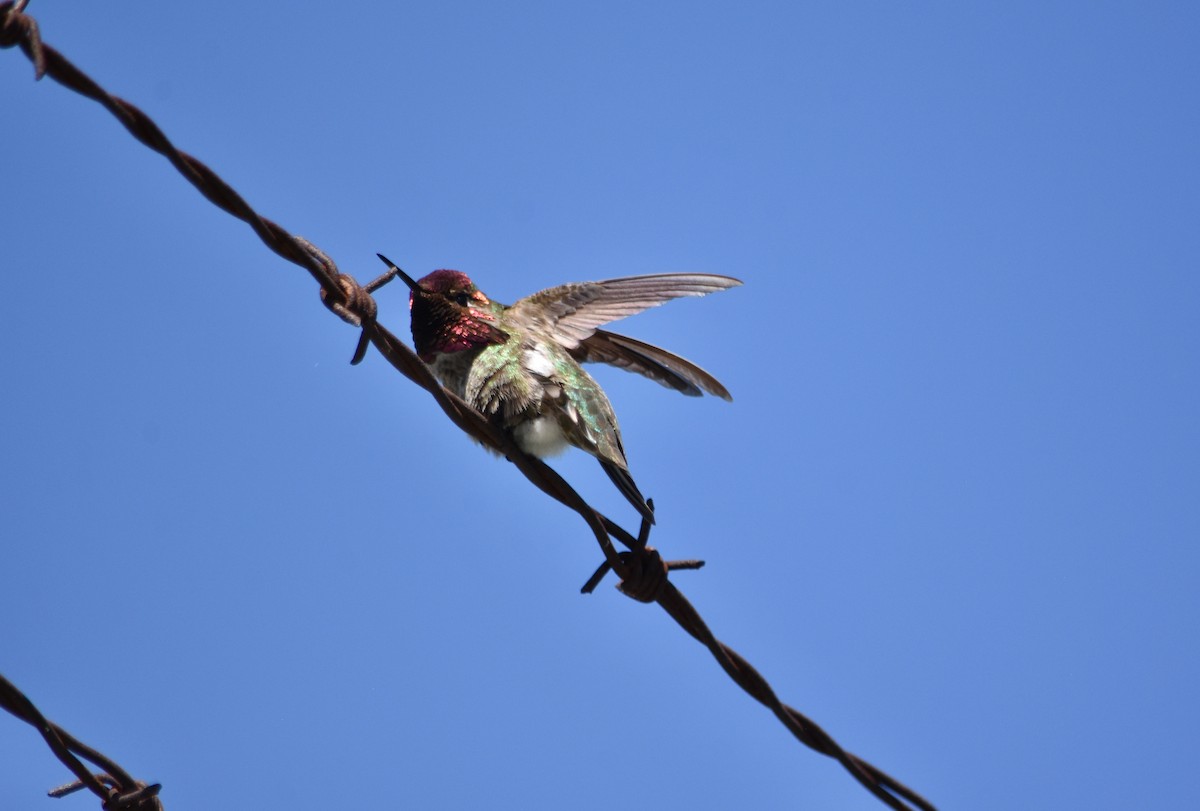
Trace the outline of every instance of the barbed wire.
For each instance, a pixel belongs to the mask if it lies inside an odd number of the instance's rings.
[[[338,270],[336,263],[312,243],[258,214],[239,194],[201,161],[177,149],[146,114],[129,102],[109,94],[56,50],[42,42],[37,22],[24,12],[29,0],[0,1],[0,48],[19,46],[33,64],[37,80],[46,76],[106,107],[136,139],[163,156],[213,204],[248,224],[273,252],[308,271],[319,284],[321,301],[329,310],[362,331],[350,363],[360,363],[371,345],[399,372],[428,392],[452,422],[474,439],[504,455],[534,486],[575,512],[588,524],[605,560],[581,591],[590,593],[610,569],[620,578],[619,591],[636,600],[656,603],[688,633],[706,647],[731,679],[756,700],[767,707],[801,743],[836,760],[864,787],[892,809],[935,811],[931,803],[890,775],[844,749],[815,722],[780,700],[765,678],[734,650],[718,640],[693,606],[668,578],[669,571],[700,568],[702,561],[664,561],[658,551],[648,544],[650,527],[644,519],[636,537],[590,506],[560,475],[542,461],[521,451],[512,440],[464,401],[441,385],[411,349],[377,321],[377,307],[371,294],[394,277],[392,270],[364,285]],[[157,788],[133,781],[118,766],[47,722],[25,696],[0,676],[0,706],[40,729],[49,746],[79,779],[52,795],[87,787],[103,799],[105,809],[132,808],[130,804],[115,806],[112,799],[142,794],[135,802],[153,801],[158,809]],[[92,775],[70,752],[78,754],[105,769],[108,774]],[[618,553],[613,540],[627,548]]]
[[[60,797],[85,788],[101,799],[105,811],[162,811],[162,805],[157,796],[161,788],[160,784],[148,784],[134,779],[113,760],[75,738],[60,727],[48,721],[28,697],[0,674],[0,707],[37,729],[58,759],[77,777],[76,781],[49,791],[50,796]],[[105,771],[94,774],[81,762],[80,757]]]

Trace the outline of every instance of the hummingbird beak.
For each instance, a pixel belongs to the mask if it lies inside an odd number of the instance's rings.
[[[384,255],[377,253],[382,262],[388,266],[393,275],[399,277],[409,288],[414,293],[421,293],[426,292],[416,282]]]

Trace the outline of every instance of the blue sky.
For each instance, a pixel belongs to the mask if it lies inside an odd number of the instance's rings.
[[[689,356],[727,384],[735,401],[689,400],[620,370],[595,369],[619,413],[633,474],[660,514],[652,541],[670,557],[703,557],[708,568],[674,578],[718,634],[841,743],[950,809],[1186,807],[1197,729],[1200,350],[1200,11],[1185,3],[1003,4],[451,3],[61,4],[33,2],[45,38],[108,89],[144,108],[179,146],[206,161],[265,215],[312,240],[361,281],[377,275],[379,250],[414,274],[457,267],[502,302],[563,282],[678,270],[733,274],[745,287],[642,314],[614,328]],[[666,616],[603,587],[587,598],[577,592],[600,558],[584,523],[460,435],[428,397],[375,356],[349,367],[356,333],[321,308],[312,281],[211,205],[97,105],[33,75],[18,51],[3,52],[0,85],[6,118],[0,222],[10,294],[1,325],[4,422],[0,506],[5,522],[0,669],[63,726],[163,789],[167,809],[208,807],[217,795],[267,807],[322,808],[346,800],[385,807],[881,808],[834,763],[801,747]],[[86,796],[51,802],[40,793],[69,779],[30,728],[0,718],[0,806],[95,808]],[[554,464],[593,503],[631,528],[635,519],[592,460],[577,451]],[[408,338],[406,293],[398,284],[378,294],[381,322]]]

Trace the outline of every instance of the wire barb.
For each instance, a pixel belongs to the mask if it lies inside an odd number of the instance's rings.
[[[127,809],[140,809],[144,811],[161,811],[162,807],[161,802],[156,799],[161,789],[161,784],[146,784],[140,781],[135,781],[133,790],[123,794],[119,793],[120,786],[111,776],[102,773],[94,776],[105,785],[118,790],[118,792],[103,803],[103,808],[107,811],[123,811]],[[79,780],[50,790],[47,795],[54,798],[62,798],[85,788],[85,784]]]
[[[540,460],[521,451],[510,438],[458,397],[441,386],[412,350],[376,321],[377,309],[370,293],[403,272],[397,267],[363,287],[311,243],[258,214],[237,192],[202,162],[175,147],[150,118],[133,104],[108,93],[53,48],[42,43],[37,23],[23,12],[28,0],[0,1],[0,48],[18,45],[34,65],[36,78],[47,75],[68,88],[103,105],[138,141],[167,158],[180,174],[217,207],[247,223],[270,250],[307,271],[320,285],[323,304],[338,316],[362,330],[352,363],[362,361],[369,343],[399,372],[429,393],[451,421],[471,437],[507,457],[534,486],[580,515],[592,532],[606,560],[588,584],[593,588],[610,568],[621,578],[620,590],[637,600],[657,603],[689,634],[706,646],[731,679],[771,711],[803,744],[838,761],[858,782],[890,808],[934,810],[932,804],[879,769],[842,749],[821,727],[779,700],[764,678],[738,654],[716,638],[695,609],[666,577],[671,569],[698,568],[700,561],[663,562],[657,551],[647,545],[649,531],[645,521],[637,539],[589,505],[560,475]],[[77,782],[103,799],[105,809],[162,809],[157,796],[159,786],[137,783],[116,764],[46,721],[28,699],[0,676],[0,706],[39,729],[48,746],[77,777]],[[78,760],[76,754],[100,767],[116,786],[107,786]],[[617,553],[613,540],[627,547],[629,552]]]

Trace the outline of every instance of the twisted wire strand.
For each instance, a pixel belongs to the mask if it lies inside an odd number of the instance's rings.
[[[376,320],[376,307],[370,293],[391,279],[389,273],[364,286],[337,269],[335,262],[312,244],[259,214],[231,187],[203,162],[177,149],[146,114],[130,102],[109,94],[56,50],[42,42],[36,20],[23,12],[28,0],[0,2],[0,47],[19,46],[34,65],[36,79],[47,75],[64,86],[102,104],[139,141],[163,156],[210,202],[248,224],[271,251],[308,271],[320,286],[321,300],[329,309],[362,331],[352,362],[360,362],[369,342],[398,372],[428,392],[451,421],[471,437],[506,456],[532,484],[579,515],[592,531],[608,566],[621,578],[620,590],[637,600],[656,602],[690,635],[706,647],[732,680],[771,711],[801,743],[836,760],[863,786],[891,809],[936,811],[929,801],[888,774],[842,748],[819,725],[779,699],[764,677],[734,650],[718,640],[693,606],[666,577],[673,564],[663,564],[656,551],[646,545],[649,527],[645,525],[637,539],[593,508],[555,471],[539,459],[526,454],[476,410],[442,386],[411,349]],[[104,783],[74,759],[71,750],[96,763],[91,754],[100,757],[108,777],[125,789],[155,790],[135,782],[117,766],[47,723],[26,698],[11,707],[0,688],[0,701],[6,709],[40,729],[54,731],[45,740],[84,786],[103,797]],[[674,568],[697,568],[698,561],[674,563]],[[619,554],[613,543],[614,538],[630,551]],[[603,565],[593,581],[604,575]]]

